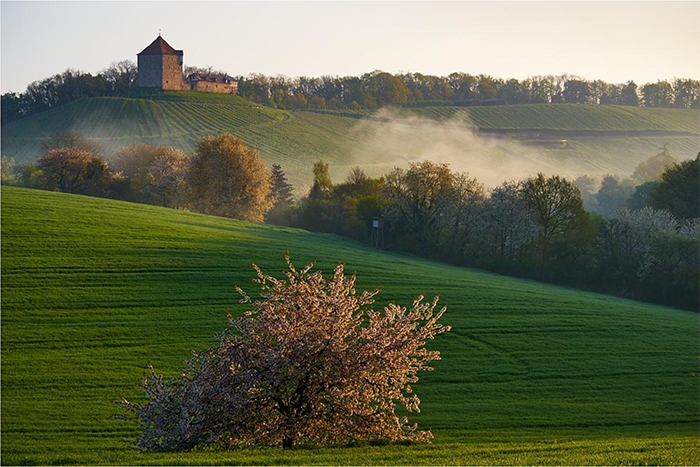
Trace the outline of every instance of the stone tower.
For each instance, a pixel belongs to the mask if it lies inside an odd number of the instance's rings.
[[[156,88],[167,90],[186,90],[190,88],[186,83],[183,76],[183,51],[174,49],[159,35],[150,45],[137,55],[138,73],[137,82],[139,87]]]

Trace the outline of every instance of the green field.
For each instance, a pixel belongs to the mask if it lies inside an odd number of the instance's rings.
[[[383,252],[338,237],[95,198],[2,187],[2,464],[555,464],[700,464],[700,380],[697,376],[700,333],[698,314],[485,273]],[[314,259],[327,272],[339,261],[358,274],[360,289],[383,286],[380,302],[395,301],[407,305],[418,293],[440,294],[448,309],[443,321],[454,329],[433,342],[443,355],[434,372],[423,374],[416,390],[422,401],[422,413],[414,417],[422,427],[432,429],[436,437],[431,445],[397,445],[291,450],[274,449],[147,455],[136,453],[120,440],[136,435],[132,426],[111,417],[121,412],[114,399],[139,397],[138,383],[148,362],[172,376],[193,349],[216,345],[212,335],[226,325],[226,312],[241,313],[236,284],[254,293],[252,260],[268,272],[281,271],[286,250],[298,265]]]
[[[479,128],[491,130],[509,130],[513,131],[538,130],[615,132],[622,131],[638,132],[643,131],[660,131],[700,133],[700,114],[698,110],[688,109],[652,108],[604,105],[559,104],[553,105],[532,104],[474,107],[439,106],[431,107],[393,107],[391,114],[400,117],[420,117],[437,121],[471,124]],[[382,111],[355,110],[325,111],[328,115],[345,114],[361,116],[383,115]]]
[[[557,105],[523,105],[465,108],[451,107],[395,108],[375,113],[365,111],[348,114],[376,118],[362,120],[341,115],[347,111],[322,113],[278,110],[257,105],[237,96],[175,91],[158,93],[134,92],[127,98],[85,98],[2,126],[2,154],[21,162],[33,161],[41,155],[41,140],[58,131],[74,130],[96,139],[103,147],[108,159],[119,146],[136,143],[164,144],[178,147],[190,155],[198,138],[228,131],[259,150],[268,164],[280,163],[298,192],[302,192],[311,184],[311,165],[320,158],[329,161],[333,180],[342,180],[353,165],[361,165],[371,175],[380,176],[395,167],[426,158],[450,163],[456,169],[470,172],[492,186],[505,179],[522,177],[541,171],[569,176],[588,174],[601,176],[607,173],[628,177],[639,162],[659,152],[667,144],[671,153],[679,159],[693,158],[700,149],[700,113],[696,110],[635,108],[619,106]],[[563,149],[520,144],[517,133],[527,130],[538,132],[532,138],[549,138],[546,132],[559,132],[555,138],[568,140]],[[516,133],[514,138],[490,135],[473,136],[474,128]]]

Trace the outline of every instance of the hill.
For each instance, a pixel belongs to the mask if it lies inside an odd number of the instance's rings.
[[[398,117],[421,117],[429,120],[469,124],[480,129],[515,132],[520,131],[542,131],[550,130],[575,133],[586,132],[590,134],[597,133],[604,137],[606,133],[621,132],[645,132],[649,131],[693,134],[698,135],[700,128],[698,121],[700,115],[697,110],[687,109],[655,108],[603,105],[557,104],[524,104],[518,105],[465,107],[449,106],[405,107],[392,107],[393,114]],[[354,111],[341,110],[322,112],[330,115],[363,116],[376,116],[376,111],[360,110]]]
[[[678,159],[693,158],[700,149],[700,113],[696,110],[554,104],[464,108],[450,107],[394,108],[376,113],[339,111],[314,112],[286,111],[259,106],[237,96],[203,93],[170,91],[166,92],[135,92],[125,98],[84,98],[46,112],[4,125],[2,129],[2,154],[24,163],[39,157],[41,140],[56,131],[74,130],[96,139],[102,144],[108,158],[119,146],[136,143],[173,145],[191,153],[197,140],[203,136],[229,131],[259,150],[267,162],[281,164],[298,191],[311,183],[311,163],[320,159],[330,161],[333,179],[343,179],[352,166],[360,164],[372,175],[381,175],[396,166],[405,166],[408,162],[427,158],[447,162],[457,169],[469,171],[489,184],[495,184],[507,178],[519,178],[539,171],[574,176],[586,173],[600,176],[606,173],[629,176],[639,162],[660,151],[665,144]]]
[[[375,250],[338,237],[109,200],[7,187],[2,187],[2,464],[466,464],[699,464],[699,413],[697,355],[700,329],[697,314],[459,268]],[[434,372],[423,374],[416,390],[422,400],[421,411],[414,419],[437,436],[431,445],[376,445],[283,452],[279,449],[139,455],[120,440],[136,435],[132,427],[112,417],[121,411],[112,401],[139,396],[138,382],[148,362],[172,377],[193,348],[215,346],[213,334],[225,328],[227,312],[242,312],[234,284],[254,293],[252,260],[270,273],[283,268],[282,254],[288,250],[297,265],[314,260],[327,272],[339,260],[358,275],[360,289],[383,286],[380,301],[407,304],[419,293],[438,294],[449,309],[443,320],[454,328],[433,343],[444,354]]]

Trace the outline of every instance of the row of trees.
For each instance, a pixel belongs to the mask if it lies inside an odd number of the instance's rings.
[[[623,84],[607,83],[601,80],[588,80],[568,75],[535,76],[524,80],[495,78],[488,75],[474,75],[458,72],[445,76],[437,76],[414,73],[392,74],[380,70],[358,76],[285,77],[256,74],[238,77],[240,95],[259,104],[291,109],[359,108],[372,109],[393,104],[450,104],[454,101],[500,99],[509,104],[542,103],[563,103],[606,104],[657,107],[698,108],[700,100],[700,81],[689,79],[677,79],[646,84],[640,87],[632,81]],[[136,86],[137,68],[131,60],[114,63],[94,76],[89,73],[69,69],[64,72],[30,84],[24,93],[7,93],[2,95],[2,123],[7,122],[42,111],[81,97],[98,96],[121,96]],[[212,68],[190,66],[185,69],[186,74],[197,71],[214,72]]]
[[[35,164],[13,167],[11,161],[3,157],[2,172],[4,183],[146,203],[247,220],[295,226],[314,231],[330,232],[368,242],[374,216],[384,216],[386,247],[435,259],[678,306],[697,309],[698,249],[697,219],[700,212],[700,163],[698,159],[675,163],[666,150],[639,165],[632,177],[642,183],[622,197],[618,179],[607,176],[597,193],[592,193],[583,176],[572,182],[557,176],[540,175],[523,180],[506,182],[490,190],[466,173],[454,173],[447,165],[425,162],[413,164],[406,170],[397,168],[380,178],[369,177],[359,168],[353,169],[343,183],[333,184],[327,164],[319,160],[313,167],[314,183],[308,194],[297,201],[280,165],[268,170],[258,153],[230,134],[201,139],[190,159],[178,150],[162,146],[134,145],[119,149],[112,167],[101,158],[99,145],[75,133],[61,133],[44,141],[45,155]],[[591,196],[601,214],[586,211],[584,204]]]
[[[621,205],[606,218],[585,210],[580,190],[574,183],[557,176],[547,177],[541,174],[521,181],[510,181],[490,190],[467,174],[453,172],[447,165],[428,162],[412,164],[408,170],[396,169],[381,178],[367,178],[360,169],[354,169],[343,183],[332,184],[328,175],[328,166],[321,161],[314,166],[315,181],[311,192],[290,211],[288,224],[312,230],[336,233],[366,242],[370,237],[373,216],[383,215],[388,247],[433,259],[484,268],[496,271],[693,309],[698,307],[698,191],[700,162],[695,160],[672,165],[664,172],[652,191],[650,203],[633,209]]]
[[[700,97],[700,81],[689,79],[677,79],[646,84],[639,87],[632,81],[622,84],[607,83],[601,80],[586,80],[575,76],[565,75],[536,76],[522,80],[494,78],[488,75],[474,75],[456,72],[446,76],[437,76],[415,73],[393,74],[381,71],[376,71],[356,77],[323,76],[319,78],[274,76],[255,74],[240,78],[239,91],[242,96],[259,103],[284,108],[362,108],[371,109],[392,104],[450,104],[454,101],[500,99],[509,104],[544,103],[565,103],[602,104],[659,107],[698,108]]]
[[[71,131],[52,136],[43,143],[45,154],[35,164],[17,165],[10,159],[2,157],[2,182],[25,187],[123,200],[180,209],[186,209],[207,214],[260,222],[275,203],[271,182],[272,175],[257,151],[246,146],[240,139],[228,134],[201,138],[194,153],[189,159],[182,151],[170,147],[141,144],[125,146],[116,151],[114,164],[110,165],[101,155],[100,147],[93,141]]]
[[[31,83],[23,93],[9,92],[1,95],[1,122],[5,123],[52,108],[83,97],[108,96],[122,96],[137,85],[137,67],[132,61],[124,60],[112,64],[95,75],[74,69],[68,69],[59,74]]]

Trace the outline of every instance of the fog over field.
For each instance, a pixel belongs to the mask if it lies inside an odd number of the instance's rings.
[[[395,110],[383,109],[377,112],[371,120],[360,121],[352,130],[353,138],[361,143],[352,149],[352,154],[358,165],[368,168],[370,172],[385,173],[393,167],[406,168],[410,163],[428,160],[439,163],[447,163],[454,171],[467,172],[488,186],[495,186],[506,180],[522,178],[539,172],[572,175],[580,174],[580,168],[568,163],[562,164],[542,155],[542,151],[506,136],[477,134],[477,126],[463,115],[441,122],[428,120],[417,115],[407,116],[403,111],[400,116]],[[380,124],[375,120],[386,120]]]

